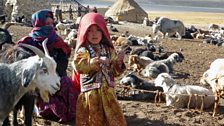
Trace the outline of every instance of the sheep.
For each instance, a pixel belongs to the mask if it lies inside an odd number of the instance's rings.
[[[129,45],[125,45],[121,46],[122,51],[123,49],[127,50],[125,52],[125,54],[131,54],[129,53],[133,50],[132,49]]]
[[[73,29],[71,31],[65,39],[64,41],[72,48],[75,48],[76,47],[76,43],[77,39],[76,41],[77,35],[77,30]]]
[[[0,28],[0,49],[2,49],[3,44],[7,43],[10,44],[14,44],[12,41],[12,37],[7,29],[4,29]]]
[[[56,29],[60,32],[58,33],[62,35],[62,33],[63,31],[65,36],[66,35],[68,34],[68,30],[69,31],[74,28],[75,28],[75,24],[74,23],[68,24],[64,24],[66,23],[58,22],[60,23],[56,24],[55,28],[56,26]]]
[[[191,95],[197,94],[198,95],[207,95],[204,100],[204,108],[206,109],[211,107],[214,103],[214,97],[212,94],[212,92],[205,88],[200,86],[192,85],[181,85],[177,84],[175,80],[167,73],[160,73],[154,81],[155,82],[155,86],[159,86],[162,87],[164,92],[166,96],[166,106],[173,106],[179,108],[183,108],[188,107],[189,97]],[[197,98],[197,102],[195,97],[193,97],[190,102],[189,107],[194,107],[198,108],[201,107],[202,102],[201,98]]]
[[[123,36],[127,37],[127,44],[131,46],[138,46],[139,45],[138,38],[132,35],[126,35],[130,33],[125,33]],[[128,37],[127,37],[128,36]]]
[[[49,56],[49,53],[46,46],[47,38],[43,43],[44,50],[45,54],[41,51],[33,46],[24,44],[20,44],[20,45],[30,49],[38,55],[34,56],[9,64],[1,63],[0,66],[0,76],[1,84],[0,91],[1,89],[0,96],[0,125],[4,124],[3,123],[3,122],[10,112],[14,107],[21,97],[26,93],[33,90],[37,87],[39,89],[40,95],[43,100],[43,101],[48,102],[49,100],[48,94],[53,94],[57,92],[60,88],[60,79],[58,75],[56,73],[56,63],[53,58]]]
[[[116,27],[115,27],[111,25],[110,24],[109,30],[113,32],[119,32]]]
[[[220,59],[222,58],[218,59],[217,59],[211,63],[210,68],[206,71],[204,73],[201,79],[200,78],[200,83],[205,84],[209,84],[212,89],[212,90],[215,95],[215,103],[213,111],[213,115],[214,117],[216,113],[219,100],[219,97],[222,96],[223,96],[224,92],[224,59]]]
[[[147,77],[155,78],[159,75],[158,74],[165,72],[163,73],[173,73],[173,65],[177,63],[178,62],[183,62],[181,61],[185,58],[184,57],[181,53],[174,53],[172,54],[168,57],[169,58],[163,60],[155,61],[147,65],[140,73],[142,76]]]
[[[134,55],[130,55],[128,61],[129,66],[132,67],[133,67],[134,71],[140,72],[141,70],[145,68],[148,64],[153,62],[153,60],[147,57],[143,56]]]
[[[219,31],[220,30],[220,26],[216,24],[211,24],[208,26],[208,30],[213,32],[214,31]]]
[[[129,86],[136,89],[141,89],[151,91],[158,91],[156,90],[163,92],[163,89],[161,87],[157,87],[152,83],[146,81],[140,78],[134,74],[133,73],[129,73],[123,77],[120,81],[120,84],[124,85]],[[144,100],[148,99],[149,100],[151,99],[152,101],[155,97],[155,93],[146,92],[144,93],[138,94],[134,94],[133,97],[135,99]]]
[[[159,31],[163,33],[163,38],[165,38],[167,36],[171,36],[177,34],[178,38],[179,39],[183,38],[181,37],[185,35],[185,27],[182,21],[178,20],[172,20],[168,18],[162,17],[160,17],[157,22],[153,24],[152,28],[153,30],[153,34],[155,34]]]
[[[210,68],[205,72],[204,73],[200,81],[203,84],[209,84],[211,87],[213,92],[221,92],[219,93],[224,94],[224,80],[223,76],[224,72],[224,59],[220,59],[222,58],[218,59],[217,59],[211,63]]]
[[[115,46],[121,46],[127,44],[127,42],[128,42],[126,37],[119,36],[115,42],[114,43]]]

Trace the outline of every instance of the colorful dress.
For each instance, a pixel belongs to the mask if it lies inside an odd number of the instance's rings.
[[[85,45],[79,48],[75,55],[74,64],[78,73],[80,73],[80,81],[81,93],[78,98],[77,102],[76,117],[76,126],[126,126],[127,124],[125,119],[121,108],[117,100],[116,95],[114,89],[115,84],[114,81],[114,77],[116,77],[123,73],[125,69],[125,65],[121,63],[121,65],[116,62],[116,57],[115,50],[105,45],[100,44],[99,46],[95,47],[89,45]],[[104,65],[100,64],[101,66],[101,70],[96,72],[95,68],[97,64],[90,64],[90,58],[94,57],[106,57],[111,60],[108,64]]]
[[[67,76],[66,70],[68,65],[68,59],[70,55],[71,51],[69,47],[63,40],[60,36],[57,35],[55,29],[51,26],[45,24],[47,16],[53,18],[53,14],[51,11],[47,10],[40,10],[32,15],[32,21],[33,27],[32,31],[29,35],[24,37],[17,42],[18,43],[24,43],[32,45],[42,50],[43,50],[42,45],[42,41],[47,38],[48,38],[47,47],[51,57],[53,57],[57,64],[57,66],[56,70],[58,74],[61,78],[60,82],[61,82],[60,90],[55,94],[49,97],[50,100],[49,103],[45,103],[40,99],[42,98],[38,98],[37,102],[37,106],[39,107],[40,114],[42,117],[51,118],[55,118],[62,122],[72,121],[75,120],[76,106],[76,101],[78,97],[79,93],[79,92],[74,86],[71,79]]]

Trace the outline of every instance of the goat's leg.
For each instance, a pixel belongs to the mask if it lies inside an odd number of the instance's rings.
[[[17,117],[18,108],[15,107],[13,110],[13,124],[14,126],[18,126]]]
[[[217,93],[215,93],[215,101],[214,105],[213,114],[212,116],[214,117],[217,112],[217,110],[219,99],[219,94]]]
[[[3,122],[2,126],[10,126],[10,124],[9,117],[7,117]]]
[[[27,126],[32,126],[32,118],[34,107],[35,100],[35,96],[31,93],[27,94],[26,94],[25,98],[26,96],[26,103],[24,105],[25,115],[25,119],[24,124]]]

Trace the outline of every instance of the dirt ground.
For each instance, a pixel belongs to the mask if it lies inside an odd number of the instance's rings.
[[[192,109],[188,110],[187,108],[179,109],[174,108],[165,106],[165,102],[160,103],[156,104],[152,101],[122,100],[118,100],[121,106],[129,126],[203,126],[224,126],[224,103],[222,99],[218,108],[218,114],[214,117],[212,117],[212,108],[208,109],[201,113]],[[213,45],[207,44],[203,44],[201,40],[186,40],[166,39],[162,39],[160,43],[156,43],[164,46],[166,51],[181,51],[186,59],[181,63],[177,64],[174,66],[176,78],[175,78],[178,83],[185,84],[200,85],[199,80],[202,75],[208,68],[211,62],[218,58],[222,58],[224,54],[224,47],[218,47]],[[151,33],[151,27],[148,27],[137,24],[132,24],[128,23],[124,25],[114,25],[119,31],[119,33],[110,33],[113,34],[120,34],[127,30],[130,32],[128,33],[138,36],[143,36]],[[32,29],[22,26],[12,26],[8,29],[13,35],[13,40],[16,41],[29,33]],[[60,124],[54,121],[34,117],[33,125],[50,125],[54,126],[71,125],[75,125],[74,123],[64,124]],[[118,82],[121,77],[117,79],[117,83]],[[209,85],[206,87],[210,89]],[[70,70],[70,66],[68,70]]]

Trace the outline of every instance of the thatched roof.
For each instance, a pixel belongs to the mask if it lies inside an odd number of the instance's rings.
[[[112,17],[113,19],[113,15],[114,16],[124,15],[129,14],[130,16],[130,12],[133,16],[136,15],[146,17],[147,17],[147,13],[133,0],[118,0],[106,11],[105,16],[108,17]]]

